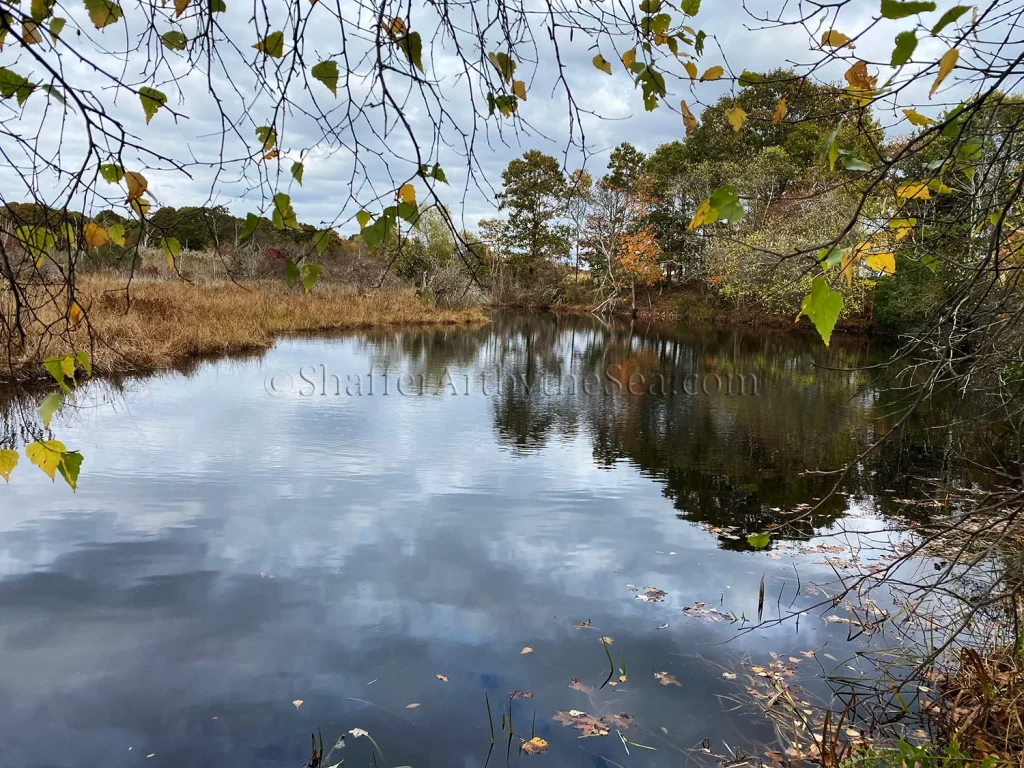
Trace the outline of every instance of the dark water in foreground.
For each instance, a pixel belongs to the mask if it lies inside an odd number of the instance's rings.
[[[131,384],[122,393],[98,392],[54,426],[55,435],[86,456],[77,496],[24,461],[0,495],[0,761],[10,766],[269,766],[295,768],[309,758],[308,734],[320,727],[328,745],[350,728],[366,729],[379,745],[378,767],[483,766],[491,742],[483,692],[490,696],[498,742],[491,765],[505,764],[507,736],[499,730],[511,690],[531,690],[533,698],[513,701],[514,731],[550,741],[547,755],[508,758],[557,765],[679,765],[702,739],[754,748],[771,737],[770,728],[721,697],[741,696],[743,686],[721,676],[739,660],[829,647],[841,659],[847,630],[812,614],[800,623],[740,634],[734,625],[686,616],[681,610],[698,600],[751,618],[763,574],[772,604],[799,568],[804,585],[832,578],[828,565],[789,553],[785,541],[829,532],[842,515],[884,516],[889,497],[903,495],[907,463],[929,461],[929,446],[921,442],[860,463],[835,498],[811,519],[779,528],[769,551],[752,552],[745,536],[791,519],[791,509],[822,496],[835,480],[805,473],[853,459],[887,420],[890,408],[865,375],[816,369],[813,363],[852,364],[870,359],[866,342],[838,344],[828,353],[814,339],[765,334],[664,332],[571,319],[511,316],[478,330],[417,331],[282,342],[261,361],[213,363],[189,377],[173,375]],[[633,715],[627,738],[658,750],[625,749],[616,734],[584,739],[551,718],[560,709]],[[760,395],[690,395],[686,381],[710,372],[757,374]],[[363,396],[320,396],[319,368],[313,397],[298,370],[322,364],[328,374],[363,376]],[[424,374],[426,390],[367,394],[365,375]],[[666,392],[629,395],[602,377],[610,364],[615,378],[666,376]],[[371,765],[372,743],[351,737],[328,763]],[[599,637],[609,636],[616,666],[624,656],[629,680],[597,690],[610,671]],[[520,382],[548,377],[547,391],[492,384],[499,368]],[[566,391],[589,373],[604,383],[589,395]],[[665,590],[664,602],[639,601],[629,585]],[[460,391],[434,393],[446,370]],[[681,684],[662,686],[652,673],[664,670]],[[567,687],[573,677],[596,689],[591,695]]]

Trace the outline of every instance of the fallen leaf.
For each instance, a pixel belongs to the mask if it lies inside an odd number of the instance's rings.
[[[305,702],[302,700],[297,699],[292,702],[292,703],[295,707],[297,709]]]
[[[735,680],[738,676],[734,673],[728,672],[723,672],[722,677],[729,680]]]
[[[578,678],[572,678],[568,686],[571,689],[588,694],[592,693],[593,689],[592,687],[582,683]]]
[[[406,709],[410,709],[417,708],[421,705],[418,703],[411,703],[407,705],[406,704]]]
[[[690,617],[697,618],[711,622],[721,621],[724,617],[713,607],[709,606],[702,602],[697,602],[692,605],[683,609],[683,613]]]
[[[510,699],[529,699],[533,697],[532,691],[527,690],[523,691],[519,690],[515,690],[508,694]]]
[[[553,719],[567,727],[579,729],[584,737],[608,735],[611,727],[622,728],[628,728],[633,716],[623,713],[605,715],[599,718],[590,715],[585,712],[577,710],[558,710]]]
[[[793,663],[800,663],[802,660],[798,658],[789,655],[788,660]]]
[[[439,680],[443,682],[448,682],[449,680],[447,676],[441,674],[437,674],[436,677]]]
[[[800,654],[806,658],[812,658],[816,655],[814,651],[802,651]]]
[[[578,623],[575,628],[578,629],[589,628],[591,625],[591,621],[589,618],[587,621]]]
[[[349,734],[356,738],[364,736],[369,736],[369,734],[366,730],[359,728],[354,728],[349,731]]]
[[[547,750],[548,742],[539,737],[535,737],[523,743],[521,750],[527,754],[542,754]]]
[[[645,586],[644,588],[644,594],[636,594],[634,598],[646,602],[662,602],[667,593],[655,587]]]
[[[670,626],[666,623],[667,624],[660,625],[654,628],[657,630],[666,629]]]
[[[151,753],[146,756],[147,758],[151,758],[155,757],[155,753]]]
[[[836,657],[828,653],[826,653],[822,654],[827,658],[834,661],[837,661]]]
[[[662,671],[664,672],[654,672],[654,678],[659,681],[661,685],[665,686],[674,685],[681,687],[681,684],[675,676],[670,673]]]
[[[528,654],[533,652],[533,648],[526,646],[528,647],[525,647],[521,650],[520,655]]]
[[[613,644],[614,640],[610,637],[603,636],[599,638],[599,642],[605,645],[609,645]]]

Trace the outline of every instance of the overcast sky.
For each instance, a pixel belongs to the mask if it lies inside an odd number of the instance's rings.
[[[273,191],[289,191],[300,221],[335,225],[345,233],[357,229],[350,219],[359,208],[349,195],[371,211],[380,209],[412,171],[412,146],[401,127],[384,136],[379,108],[355,127],[366,144],[353,156],[350,130],[341,130],[336,141],[323,142],[322,125],[338,126],[350,102],[340,89],[337,99],[316,81],[294,80],[287,93],[308,112],[294,110],[274,121],[274,88],[261,90],[247,64],[262,58],[249,47],[270,29],[289,28],[284,5],[268,0],[269,28],[262,16],[254,25],[246,8],[217,15],[228,42],[238,48],[210,72],[189,69],[183,54],[163,51],[155,38],[140,46],[136,42],[146,23],[142,10],[125,5],[126,20],[97,33],[76,0],[56,12],[69,20],[62,37],[63,67],[68,79],[84,88],[151,151],[189,162],[187,173],[172,170],[136,149],[124,152],[125,167],[144,171],[150,182],[150,199],[164,205],[224,204],[237,214],[266,209]],[[444,168],[451,186],[438,188],[443,201],[470,227],[494,212],[492,193],[508,160],[534,148],[563,158],[570,169],[584,161],[578,149],[568,148],[570,121],[565,91],[555,83],[556,66],[544,29],[536,28],[538,64],[522,61],[515,75],[528,82],[529,98],[519,109],[532,128],[513,129],[508,120],[499,134],[499,117],[474,122],[469,93],[480,99],[481,85],[464,77],[450,42],[431,36],[424,40],[425,72],[438,80],[451,119],[441,133],[451,142],[476,127],[474,158],[480,173],[472,180],[461,152],[442,146],[433,156]],[[586,165],[596,177],[602,174],[611,147],[626,140],[646,151],[685,136],[677,105],[685,97],[695,112],[735,86],[726,80],[695,86],[670,78],[668,102],[652,113],[645,112],[641,95],[623,69],[612,41],[601,40],[600,52],[613,63],[613,77],[592,66],[593,40],[578,33],[570,43],[567,32],[560,40],[560,54],[570,88],[581,109],[594,111],[579,124],[594,155]],[[719,63],[734,73],[817,62],[812,36],[832,25],[854,35],[878,15],[875,0],[856,0],[823,26],[762,29],[749,13],[777,13],[783,4],[778,0],[706,0],[693,25],[709,35],[699,71]],[[6,131],[25,138],[39,134],[42,154],[65,168],[81,168],[87,141],[77,113],[66,117],[38,91],[21,112],[10,99],[0,102],[0,193],[5,200],[27,200],[29,183],[51,202],[67,184],[23,152]],[[64,40],[86,53],[91,61],[139,86],[153,52],[166,54],[167,60],[157,67],[156,85],[167,93],[171,110],[160,110],[147,126],[136,95],[113,88],[87,63],[71,61]],[[325,57],[342,58],[338,21],[326,7],[301,8],[309,17],[303,52],[306,69]],[[219,175],[213,173],[220,157],[243,158],[256,150],[255,127],[273,123],[279,128],[281,155],[276,162],[254,163],[229,162]],[[895,33],[914,24],[907,19],[883,24],[858,42],[856,54],[870,61],[888,61]],[[415,93],[403,103],[402,114],[419,140],[428,146],[434,133],[429,109]],[[45,69],[11,41],[0,54],[0,64],[41,83]],[[941,40],[925,39],[919,46],[914,60],[933,63],[947,47]],[[174,22],[168,9],[158,9],[157,31],[179,28],[191,37],[197,21]],[[347,0],[337,5],[346,21],[370,28],[369,15]],[[357,70],[368,43],[349,36],[344,51]],[[434,29],[425,3],[411,12],[413,28]],[[211,92],[216,91],[238,131],[226,133]],[[292,181],[289,170],[301,152],[306,165],[302,187]],[[902,103],[928,104],[924,84],[901,96]],[[836,61],[819,74],[838,81],[847,65]],[[895,110],[879,118],[898,132],[904,129]],[[54,62],[48,39],[33,51]],[[369,92],[362,82],[352,81],[357,101]],[[396,72],[389,83],[408,86],[408,79]],[[108,206],[102,199],[84,203],[93,210]],[[100,44],[131,53],[101,53]],[[123,193],[101,184],[101,192],[117,197]],[[291,67],[290,43],[280,64]],[[932,114],[950,98],[938,96]],[[885,80],[889,68],[871,67]],[[787,10],[788,18],[801,12],[795,5]],[[686,77],[680,64],[673,72]],[[428,193],[420,184],[420,201]]]

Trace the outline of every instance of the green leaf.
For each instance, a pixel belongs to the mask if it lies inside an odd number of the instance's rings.
[[[403,51],[410,63],[423,73],[422,56],[422,41],[419,32],[412,32],[407,35],[397,40],[396,45]]]
[[[224,0],[210,0],[210,13],[223,13],[227,11],[226,4]]]
[[[732,224],[739,222],[744,214],[744,209],[732,185],[725,185],[715,189],[709,199],[710,207],[718,212],[717,220],[726,220]]]
[[[84,0],[84,5],[95,28],[100,29],[117,22],[124,15],[121,6],[111,0]]]
[[[16,97],[19,106],[23,104],[31,94],[35,86],[24,77],[6,68],[0,67],[0,98],[7,98]]]
[[[3,476],[6,482],[9,482],[11,473],[18,464],[19,458],[17,451],[11,450],[0,450],[0,476]]]
[[[611,64],[600,54],[598,54],[593,57],[592,62],[595,67],[609,75],[613,74]]]
[[[314,65],[311,69],[311,75],[323,84],[336,96],[339,77],[339,69],[337,63],[332,60],[326,60]]]
[[[701,0],[682,0],[680,8],[685,15],[690,16],[694,16],[698,14],[700,8]]]
[[[301,268],[302,277],[302,281],[304,292],[308,294],[319,279],[322,269],[321,265],[313,264],[306,264]]]
[[[89,354],[85,351],[81,349],[76,356],[78,361],[88,377],[92,377],[92,367]]]
[[[697,55],[702,56],[704,49],[704,45],[706,38],[706,34],[703,30],[699,30],[694,41],[694,49]]]
[[[187,38],[182,32],[175,30],[171,30],[160,37],[162,42],[169,50],[184,50],[187,43]]]
[[[744,70],[741,74],[737,81],[740,87],[747,87],[762,82],[763,78],[760,74]]]
[[[822,267],[826,272],[831,268],[840,264],[844,256],[849,249],[842,249],[837,246],[833,246],[828,249],[821,249],[818,253],[818,260]]]
[[[907,2],[899,2],[899,0],[881,0],[881,13],[884,18],[889,19],[898,19],[917,14],[936,10],[936,3],[929,0],[925,1],[919,0],[911,0]]]
[[[418,207],[414,204],[402,202],[398,206],[398,216],[413,226],[417,226],[420,218]]]
[[[285,264],[285,278],[286,286],[290,288],[301,279],[300,269],[291,258],[287,258]]]
[[[303,181],[304,167],[303,163],[297,161],[292,163],[291,174],[301,187]]]
[[[138,91],[140,100],[146,116],[146,121],[147,125],[160,108],[165,106],[167,101],[166,95],[158,90],[146,86],[142,86]]]
[[[825,344],[829,345],[831,336],[844,303],[842,293],[830,289],[824,277],[818,276],[812,282],[811,292],[804,298],[797,320],[804,314],[811,320]]]
[[[160,246],[167,259],[168,265],[171,270],[175,270],[175,262],[180,254],[181,248],[180,242],[176,238],[170,237],[161,238]]]
[[[895,39],[895,46],[892,53],[891,60],[891,66],[896,67],[906,64],[912,56],[916,48],[918,42],[914,31],[905,31],[898,34]]]
[[[323,230],[316,233],[314,237],[314,245],[318,256],[322,256],[322,255],[330,245],[331,237],[331,230]]]
[[[40,84],[39,89],[44,92],[63,105],[66,105],[66,100],[64,96],[58,88],[51,84]]]
[[[30,9],[31,18],[38,23],[44,21],[52,14],[55,0],[31,0]]]
[[[49,251],[55,244],[55,237],[51,230],[43,227],[21,226],[16,229],[15,236],[24,250],[32,257],[38,267],[42,261]]]
[[[244,239],[252,234],[259,225],[260,219],[256,214],[250,212],[247,214],[245,222],[239,234],[239,240]]]
[[[844,156],[842,162],[844,169],[852,171],[870,171],[873,167],[866,162],[858,158],[849,156]]]
[[[76,451],[74,452],[65,452],[62,456],[57,468],[61,475],[71,488],[73,492],[77,490],[77,483],[83,459],[81,454]]]
[[[362,229],[362,236],[368,247],[372,249],[385,242],[387,238],[392,225],[392,219],[385,215],[383,215],[372,224]]]
[[[99,167],[100,174],[105,181],[112,184],[120,182],[124,176],[124,171],[122,166],[115,164],[104,164]]]
[[[651,14],[657,13],[661,6],[661,0],[643,0],[639,5],[640,12]]]
[[[372,215],[368,211],[362,210],[356,214],[356,219],[361,229],[365,228],[372,218]]]
[[[53,416],[60,408],[63,404],[64,400],[63,394],[59,391],[48,393],[38,408],[38,413],[42,421],[44,428],[49,428]]]
[[[55,42],[58,40],[59,36],[66,24],[66,19],[64,18],[58,17],[51,20],[49,27],[49,31],[52,41]]]
[[[839,156],[838,136],[841,124],[838,124],[827,141],[826,150],[826,156],[830,171],[834,171],[836,161]]]
[[[271,126],[260,126],[255,129],[256,136],[261,143],[263,152],[268,152],[275,147],[277,138],[275,128]]]
[[[301,229],[290,201],[290,196],[284,193],[276,193],[273,198],[275,207],[273,212],[272,221],[275,227],[279,229]]]
[[[748,544],[755,549],[762,549],[770,545],[771,537],[770,533],[749,534],[747,537]]]
[[[284,50],[284,35],[282,31],[275,31],[262,40],[252,46],[256,50],[273,58],[282,58]]]
[[[946,11],[942,16],[937,24],[931,29],[931,34],[936,37],[946,26],[954,22],[971,8],[971,6],[956,6]]]

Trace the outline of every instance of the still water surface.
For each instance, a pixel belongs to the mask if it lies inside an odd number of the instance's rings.
[[[321,729],[328,745],[350,728],[366,729],[379,744],[378,767],[483,766],[491,742],[484,691],[493,709],[498,742],[491,764],[506,763],[507,735],[499,729],[511,690],[530,690],[534,696],[513,701],[514,745],[533,732],[550,742],[547,756],[511,756],[509,760],[563,765],[678,765],[704,738],[752,749],[772,738],[770,728],[721,697],[739,696],[743,686],[721,676],[741,659],[830,647],[840,655],[847,631],[810,615],[802,623],[742,633],[727,622],[706,622],[681,612],[696,601],[752,617],[762,574],[772,597],[800,571],[804,584],[831,579],[828,566],[787,554],[784,540],[826,534],[843,514],[885,515],[888,496],[905,494],[906,461],[928,462],[927,443],[859,463],[835,499],[756,553],[745,539],[826,493],[835,479],[806,473],[854,458],[889,418],[886,403],[867,376],[815,367],[865,363],[872,353],[865,342],[836,343],[830,353],[810,338],[747,332],[709,333],[607,325],[589,319],[502,315],[483,328],[357,334],[329,340],[283,340],[261,360],[214,362],[192,373],[129,383],[122,390],[96,389],[54,426],[57,437],[86,456],[76,496],[25,463],[0,492],[0,749],[4,766],[238,766],[295,768],[309,758],[309,732]],[[627,738],[657,749],[626,752],[616,734],[585,739],[551,719],[559,709],[633,715]],[[427,390],[353,395],[323,394],[315,371],[340,377],[424,375]],[[684,382],[711,372],[757,375],[759,395],[689,394]],[[633,396],[604,380],[598,391],[571,393],[569,382],[606,373],[663,377],[671,386]],[[328,762],[370,766],[372,744],[350,737]],[[618,667],[624,655],[628,682],[599,688],[609,671],[603,635]],[[637,600],[646,585],[666,591],[662,603]],[[681,685],[660,685],[653,672],[674,674]],[[591,695],[567,687],[573,677],[596,689]],[[432,387],[447,374],[458,386]]]

